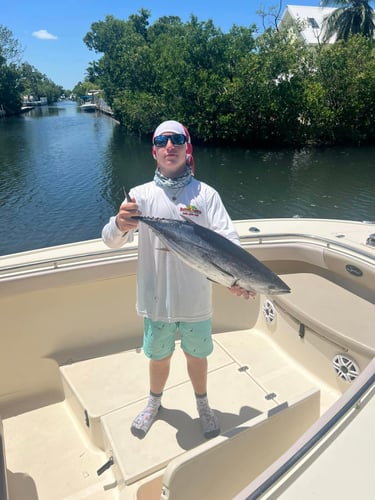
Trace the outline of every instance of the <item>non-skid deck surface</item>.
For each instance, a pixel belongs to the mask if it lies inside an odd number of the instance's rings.
[[[100,358],[96,358],[61,367],[61,372],[70,385],[83,400],[83,405],[91,416],[101,416],[122,407],[144,399],[149,390],[148,360],[140,349],[122,352]],[[166,390],[187,381],[186,360],[177,342],[176,349],[172,359],[170,376],[166,386]],[[222,349],[215,349],[209,360],[209,369],[214,370],[232,361]]]
[[[90,360],[63,367],[63,375],[82,400],[82,404],[90,415],[100,415],[108,450],[113,453],[124,480],[128,484],[163,468],[173,458],[205,441],[201,431],[192,387],[187,374],[185,358],[178,344],[172,360],[171,373],[163,397],[162,408],[157,419],[144,439],[140,440],[131,434],[130,427],[135,416],[144,408],[148,392],[148,361],[140,351],[125,352],[103,358]],[[288,363],[282,353],[270,350],[270,345],[266,338],[252,330],[214,335],[215,349],[209,360],[208,392],[210,404],[219,418],[222,432],[239,425],[267,410],[313,387],[312,382]]]
[[[95,472],[106,460],[105,454],[92,447],[87,448],[87,441],[82,438],[82,434],[77,426],[72,425],[69,410],[65,402],[61,402],[8,418],[3,422],[4,426],[9,494],[10,500],[77,500],[87,498],[91,500],[114,500],[118,498],[115,489],[110,486],[115,482],[111,470],[99,478]]]
[[[142,440],[133,437],[130,431],[131,423],[134,417],[144,407],[144,402],[129,406],[107,415],[103,419],[105,433],[113,447],[113,451],[126,482],[130,483],[162,468],[173,458],[205,441],[200,429],[200,425],[190,382],[168,390],[163,397],[163,407],[160,412],[158,420],[154,423],[146,437]],[[222,396],[218,391],[209,399],[218,416],[223,431],[241,424],[273,406],[273,402],[265,399],[263,390],[253,383],[244,373],[239,372],[233,364],[214,371],[210,376],[210,384],[222,390]]]

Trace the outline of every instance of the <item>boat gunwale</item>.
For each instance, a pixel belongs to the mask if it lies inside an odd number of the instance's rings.
[[[247,235],[241,237],[241,243],[243,239],[248,243],[249,240],[257,240],[256,243],[260,245],[264,244],[263,240],[278,239],[274,243],[277,244],[281,243],[286,244],[292,242],[298,242],[298,240],[309,240],[309,243],[316,241],[324,245],[317,245],[322,247],[335,250],[337,246],[341,250],[347,250],[350,255],[356,254],[369,259],[375,263],[375,253],[369,253],[360,248],[332,240],[329,238],[306,233],[268,233],[264,235]],[[280,238],[285,239],[286,237],[289,241],[280,241]],[[267,245],[274,242],[267,241]]]
[[[300,438],[292,447],[253,481],[233,498],[233,500],[255,500],[264,494],[280,480],[294,467],[298,465],[308,453],[312,451],[335,426],[340,424],[348,413],[359,404],[361,399],[366,397],[366,393],[370,393],[375,384],[375,356],[350,386],[342,395]]]
[[[106,249],[73,254],[41,259],[28,262],[21,264],[0,265],[0,282],[16,278],[24,277],[37,271],[44,273],[64,269],[73,269],[85,265],[112,263],[124,259],[137,258],[138,248],[137,244],[131,244],[131,246],[126,246],[119,249]],[[286,245],[296,243],[301,243],[314,244],[322,248],[333,250],[338,250],[351,256],[355,256],[370,259],[370,264],[375,263],[375,253],[370,253],[352,245],[338,242],[326,237],[307,233],[268,233],[263,235],[240,235],[241,244],[246,248],[257,245],[261,246],[270,245]],[[66,244],[59,247],[54,247],[54,250],[61,248],[66,248]]]

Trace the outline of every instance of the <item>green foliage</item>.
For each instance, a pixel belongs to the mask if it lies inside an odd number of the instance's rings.
[[[14,37],[12,32],[6,27],[0,24],[0,54],[4,59],[6,64],[15,64],[19,59],[22,53],[22,49],[18,41]]]
[[[21,109],[22,101],[21,92],[23,91],[23,87],[20,76],[15,63],[19,56],[21,51],[18,42],[14,39],[11,31],[3,25],[0,25],[0,104],[8,116],[17,113]]]
[[[16,64],[20,59],[22,51],[17,40],[14,39],[11,31],[0,24],[0,103],[5,110],[7,115],[16,114],[20,112],[23,101],[23,96],[33,96],[36,100],[42,97],[46,97],[49,103],[57,101],[64,91],[62,87],[57,85],[28,63]]]
[[[47,97],[48,103],[56,102],[64,92],[63,88],[55,84],[45,75],[41,73],[34,67],[27,63],[22,63],[19,69],[19,71],[24,88],[24,94],[28,96],[33,96],[35,100],[37,100],[42,97]]]
[[[106,98],[117,116],[128,130],[144,134],[151,133],[157,121],[173,117],[189,124],[190,130],[201,140],[207,142],[216,140],[218,136],[225,137],[226,131],[218,135],[218,102],[227,105],[223,96],[234,75],[237,62],[243,54],[255,46],[253,36],[255,28],[233,28],[229,34],[224,34],[213,25],[212,21],[200,22],[193,15],[186,25],[177,16],[164,16],[149,26],[149,11],[141,10],[139,14],[132,16],[126,21],[118,21],[107,17],[105,23],[95,23],[91,26],[92,30],[84,39],[89,48],[105,52],[97,65],[97,78],[105,92]]]
[[[256,39],[256,50],[248,54],[239,65],[232,92],[231,100],[234,104],[233,108],[238,140],[242,143],[260,143],[297,144],[303,142],[306,134],[306,128],[301,118],[305,105],[303,97],[303,90],[305,82],[309,75],[309,66],[311,55],[301,43],[295,40],[292,44],[285,34],[269,30]]]
[[[253,146],[284,145],[301,145],[307,143],[375,143],[375,50],[372,38],[362,34],[352,35],[334,44],[311,48],[285,32],[269,29],[257,37],[256,26],[244,27],[234,25],[228,33],[224,33],[209,20],[201,23],[194,15],[185,24],[177,16],[164,16],[150,24],[150,11],[142,9],[124,21],[110,16],[93,24],[84,39],[89,49],[101,54],[100,59],[90,64],[85,81],[77,83],[74,92],[77,96],[86,95],[89,90],[101,88],[103,96],[127,131],[132,134],[149,135],[161,120],[174,118],[187,124],[195,142]],[[0,25],[0,102],[9,113],[19,112],[22,101],[21,95],[46,96],[51,103],[64,91],[35,68],[26,63],[18,65],[14,62],[19,54],[19,48],[10,31]],[[365,4],[370,2],[339,0],[343,4]]]
[[[360,34],[369,39],[373,40],[375,32],[374,16],[373,10],[370,5],[373,0],[321,0],[320,4],[322,7],[331,5],[337,7],[325,21],[325,41],[329,40],[334,34],[337,40],[341,40],[348,41],[349,37],[355,35]]]
[[[73,93],[76,97],[78,102],[80,100],[81,96],[87,96],[90,91],[95,90],[99,90],[99,87],[95,84],[91,83],[91,81],[85,81],[83,82],[78,82],[74,88],[73,89]]]
[[[20,111],[22,104],[22,100],[21,93],[23,88],[19,74],[15,65],[13,64],[7,66],[5,58],[0,55],[0,102],[7,115],[12,115]]]
[[[125,90],[117,93],[113,103],[113,107],[116,111],[116,116],[125,127],[128,133],[136,135],[145,135],[155,128],[155,121],[163,121],[163,109],[160,105],[159,99],[155,96],[149,93],[144,92],[128,91]]]
[[[316,116],[320,110],[314,109],[315,117],[314,121],[317,125],[315,132],[317,139],[333,142],[352,143],[375,142],[375,52],[373,43],[361,35],[357,35],[349,38],[348,42],[339,42],[333,45],[324,46],[317,61],[316,85],[319,83],[320,107],[322,112],[319,122]]]
[[[372,41],[361,35],[349,36],[347,41],[314,49],[283,32],[271,29],[256,37],[255,25],[247,28],[234,25],[226,35],[210,21],[201,22],[193,15],[186,24],[174,16],[160,18],[153,25],[149,24],[149,11],[141,10],[138,15],[134,15],[123,21],[108,16],[104,22],[94,23],[85,40],[89,48],[103,52],[103,56],[91,69],[91,75],[103,90],[117,117],[129,133],[144,135],[151,134],[156,124],[165,119],[174,118],[187,124],[195,142],[248,145],[299,145],[310,142],[335,143],[346,142],[353,143],[374,142],[375,88],[374,50]]]

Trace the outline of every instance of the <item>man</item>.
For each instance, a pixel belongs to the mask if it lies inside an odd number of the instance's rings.
[[[140,439],[144,437],[155,419],[160,408],[162,395],[169,373],[171,357],[175,348],[175,337],[178,329],[181,339],[181,346],[186,357],[188,373],[195,393],[198,412],[204,436],[209,439],[219,434],[220,429],[217,417],[209,405],[207,395],[207,357],[213,350],[211,331],[212,306],[211,299],[211,283],[200,273],[194,270],[167,251],[162,251],[160,241],[145,224],[139,224],[139,244],[137,294],[137,313],[144,317],[144,334],[143,351],[149,359],[150,393],[147,407],[133,420],[131,432]],[[131,217],[140,214],[155,217],[175,219],[190,217],[197,223],[216,231],[239,245],[239,238],[218,193],[210,186],[197,180],[193,175],[194,164],[190,136],[186,128],[178,121],[171,120],[161,123],[156,129],[153,136],[152,153],[157,165],[153,181],[133,188],[130,192],[131,201],[124,200],[118,212],[103,229],[102,238],[109,247],[116,248],[133,239],[134,230],[138,227],[138,221]],[[236,286],[230,289],[232,293],[248,298],[254,295]]]

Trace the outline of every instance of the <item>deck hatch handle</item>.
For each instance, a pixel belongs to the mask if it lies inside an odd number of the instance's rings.
[[[245,365],[243,365],[237,369],[239,370],[237,371],[241,372],[245,372],[249,370],[249,366]]]
[[[273,393],[267,393],[269,394],[265,395],[265,399],[267,400],[271,400],[276,398],[277,397],[276,393],[272,392]]]

